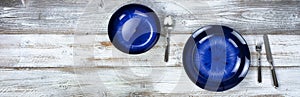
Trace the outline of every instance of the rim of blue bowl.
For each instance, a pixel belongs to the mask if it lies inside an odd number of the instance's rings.
[[[108,35],[110,40],[115,47],[119,50],[125,53],[132,54],[140,54],[145,52],[149,50],[158,42],[160,35],[161,28],[158,16],[157,15],[152,9],[144,5],[135,3],[130,3],[132,4],[128,4],[121,7],[116,11],[114,13],[111,17],[109,21],[108,28]],[[123,17],[127,17],[127,20],[123,21],[122,20],[118,21],[119,17],[124,14],[124,11],[127,14],[135,14],[129,12],[134,10],[135,11],[137,10],[144,13],[149,13],[147,18],[144,18],[140,16],[136,15],[135,17],[142,19],[146,21],[153,27],[147,29],[151,29],[152,33],[151,31],[150,34],[144,34],[136,39],[134,39],[132,43],[129,43],[123,39],[120,35],[116,35],[118,34],[122,34],[122,32],[118,32],[120,28],[117,27],[122,27],[124,23],[134,17],[125,16]],[[143,41],[146,37],[148,41],[144,42],[140,42],[140,43],[138,46],[136,42]],[[120,22],[122,22],[121,24],[120,26]],[[152,23],[153,25],[150,24]]]

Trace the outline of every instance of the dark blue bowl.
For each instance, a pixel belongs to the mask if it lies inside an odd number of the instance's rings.
[[[249,68],[250,60],[250,54],[248,46],[246,42],[240,34],[236,31],[228,27],[219,25],[209,25],[211,26],[206,26],[195,31],[192,35],[188,40],[184,48],[183,55],[183,62],[185,70],[190,79],[198,86],[206,90],[213,91],[224,91],[234,87],[243,80],[247,73]]]
[[[120,8],[114,13],[110,19],[108,27],[108,33],[110,40],[116,48],[125,53],[132,54],[139,54],[147,51],[153,47],[155,45],[159,38],[160,34],[160,25],[158,17],[153,10],[143,5],[135,4],[130,4],[124,6]]]

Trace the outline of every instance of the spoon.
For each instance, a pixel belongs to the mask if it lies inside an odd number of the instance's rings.
[[[174,26],[174,22],[173,24],[174,21],[172,16],[169,15],[165,17],[164,22],[164,27],[167,31],[166,34],[166,38],[167,46],[166,44],[165,54],[164,61],[167,62],[168,62],[169,58],[169,54],[170,44],[170,35],[169,35]]]

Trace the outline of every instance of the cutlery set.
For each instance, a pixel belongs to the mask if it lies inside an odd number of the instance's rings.
[[[239,84],[245,77],[249,70],[250,62],[250,52],[246,41],[239,32],[229,27],[221,25],[208,25],[200,28],[191,35],[187,41],[184,47],[182,59],[185,71],[191,81],[200,88],[211,91],[224,91],[232,88]],[[158,17],[155,11],[144,5],[138,4],[130,4],[120,7],[111,17],[108,26],[108,35],[110,40],[115,47],[121,51],[128,54],[139,54],[144,53],[151,49],[157,42],[161,34],[160,31],[162,26],[165,32],[166,42],[164,60],[167,63],[169,59],[170,43],[170,33],[174,27],[175,21],[171,15],[164,17],[163,25],[161,25]],[[276,75],[270,48],[268,41],[268,37],[264,34],[265,47],[266,49],[268,62],[271,64],[271,69],[275,88],[278,87],[278,83]],[[256,43],[256,50],[258,53],[258,82],[261,82],[261,57],[262,43]]]
[[[276,74],[274,65],[272,55],[270,46],[269,42],[268,35],[264,34],[263,37],[264,42],[265,46],[265,48],[267,60],[270,65],[271,73],[273,81],[273,84],[276,89],[279,85],[278,84],[277,76]],[[260,42],[257,42],[255,48],[257,52],[257,59],[258,75],[258,82],[260,83],[262,82],[261,67],[261,58],[262,44],[264,43]]]

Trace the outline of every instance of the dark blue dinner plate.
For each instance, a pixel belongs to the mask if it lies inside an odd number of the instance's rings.
[[[198,86],[206,90],[213,91],[224,91],[232,88],[242,81],[246,75],[248,71],[250,62],[250,54],[248,46],[246,42],[242,36],[236,31],[231,28],[225,26],[217,25],[210,25],[201,28],[194,32],[187,42],[184,48],[183,55],[183,60],[184,68],[187,74],[192,81]]]
[[[138,54],[146,52],[154,46],[158,40],[160,35],[160,23],[158,17],[153,10],[143,5],[137,4],[130,4],[123,6],[116,11],[112,16],[110,19],[108,27],[108,33],[110,41],[111,41],[116,48],[125,53],[132,54]]]

